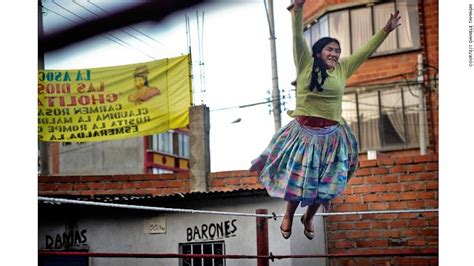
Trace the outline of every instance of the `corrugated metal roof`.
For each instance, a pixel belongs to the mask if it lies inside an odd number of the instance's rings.
[[[267,195],[265,189],[243,188],[235,190],[227,191],[201,191],[182,193],[178,193],[163,195],[100,195],[88,196],[66,195],[55,195],[54,197],[62,198],[66,198],[80,200],[92,200],[102,202],[123,202],[146,201],[150,200],[159,199],[162,201],[179,201],[180,199],[184,199],[188,200],[191,198],[195,199],[212,198],[225,198],[234,197],[257,196],[263,196]]]

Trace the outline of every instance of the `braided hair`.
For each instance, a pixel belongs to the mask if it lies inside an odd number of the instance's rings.
[[[340,44],[338,40],[334,38],[328,37],[323,37],[314,44],[312,48],[312,55],[314,59],[311,78],[310,87],[311,92],[316,86],[317,91],[322,92],[323,90],[322,86],[327,78],[328,76],[326,68],[323,61],[318,54],[320,54],[323,48],[328,44],[332,42],[336,42],[340,47]]]

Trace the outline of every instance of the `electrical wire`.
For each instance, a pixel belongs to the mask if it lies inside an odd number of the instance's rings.
[[[87,11],[100,18],[100,16],[86,7],[82,5],[77,2],[75,1],[77,0],[72,0],[72,4],[73,3],[86,10]],[[137,40],[146,44],[148,44],[139,38],[121,29],[118,29],[119,31],[124,33],[129,36]]]
[[[126,31],[122,29],[119,29],[119,31],[151,47],[154,47],[152,46],[140,38],[136,37],[138,36],[133,35]],[[80,4],[75,0],[72,0],[73,3],[77,5],[91,13],[97,17],[100,18],[101,16],[84,6]],[[136,29],[131,26],[127,27],[133,29],[136,31],[140,33],[153,40],[155,40],[154,39],[147,35]],[[110,13],[99,7],[102,10],[107,14],[111,14]],[[150,57],[156,60],[157,60],[155,57],[151,56],[148,57]],[[93,4],[94,6],[98,7],[97,5]],[[88,2],[92,4],[89,0]]]
[[[153,41],[168,48],[170,48],[171,47],[161,41],[154,38],[140,30],[133,26],[128,26],[128,27],[144,36]],[[92,0],[87,0],[87,2],[99,9],[105,13],[109,15],[111,13],[109,12],[98,5],[92,2],[90,1]]]
[[[107,35],[126,45],[126,47],[134,49],[138,51],[144,55],[154,60],[156,60],[158,59],[154,57],[131,45],[127,42],[120,38],[110,33],[104,33]],[[82,20],[82,21],[86,21],[88,20],[78,15],[70,10],[59,4],[54,0],[51,2],[63,10],[69,13]],[[77,4],[74,0],[73,3],[75,3]]]
[[[271,26],[272,24],[270,18],[269,12],[267,4],[267,0],[263,0],[266,14],[267,20],[269,27],[270,36],[274,37],[274,30]]]
[[[283,96],[279,98],[274,96],[267,98],[267,100],[265,101],[257,102],[246,104],[235,106],[223,107],[209,110],[212,111],[221,111],[233,109],[244,108],[251,107],[264,104],[269,104],[274,103],[283,102],[282,99],[286,99],[285,96],[288,96],[288,100],[292,98],[291,94],[286,94],[288,95],[283,95]]]
[[[46,7],[42,5],[40,7],[46,10],[47,11],[57,15],[61,17],[74,23],[80,23],[67,17],[57,12]],[[107,36],[105,35],[107,34],[101,34],[100,36],[118,44],[124,47],[128,47],[123,44]],[[112,37],[114,37],[113,35]]]

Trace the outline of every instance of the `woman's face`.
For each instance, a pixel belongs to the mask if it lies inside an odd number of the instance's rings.
[[[135,86],[136,88],[140,88],[144,86],[145,81],[143,77],[137,76],[134,79]]]
[[[336,65],[339,59],[341,52],[340,46],[339,46],[337,42],[333,41],[325,46],[318,55],[322,60],[326,69],[330,70],[334,68]]]

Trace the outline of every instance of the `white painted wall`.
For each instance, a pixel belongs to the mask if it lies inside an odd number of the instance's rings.
[[[78,231],[87,230],[85,234],[91,252],[157,253],[179,253],[179,243],[187,243],[187,228],[202,228],[202,224],[218,223],[235,220],[235,236],[221,238],[225,243],[225,253],[237,255],[256,255],[256,217],[248,217],[199,214],[177,213],[162,213],[106,208],[94,209],[82,208],[78,211],[40,211],[39,224],[39,250],[46,250],[46,234],[55,239],[56,234],[62,234],[65,230],[67,221],[75,221]],[[283,239],[279,230],[281,218],[268,220],[269,236],[269,251],[275,255],[318,254],[326,253],[323,221],[322,217],[314,217],[316,237],[311,241],[305,238],[299,217],[295,217],[292,237],[287,240]],[[255,213],[256,209],[268,209],[269,213],[283,214],[286,204],[283,200],[264,197],[247,197],[245,198],[235,198],[204,200],[193,200],[186,203],[184,207],[177,205],[171,207],[180,208],[251,213]],[[90,258],[90,266],[117,266],[180,265],[178,259]],[[286,259],[271,261],[269,265],[326,265],[326,259]],[[147,221],[159,217],[164,218],[166,222],[166,234],[150,234],[144,231],[148,225]],[[244,265],[256,265],[256,260],[227,259],[225,265],[231,266]],[[296,213],[302,213],[305,209],[298,209]]]

